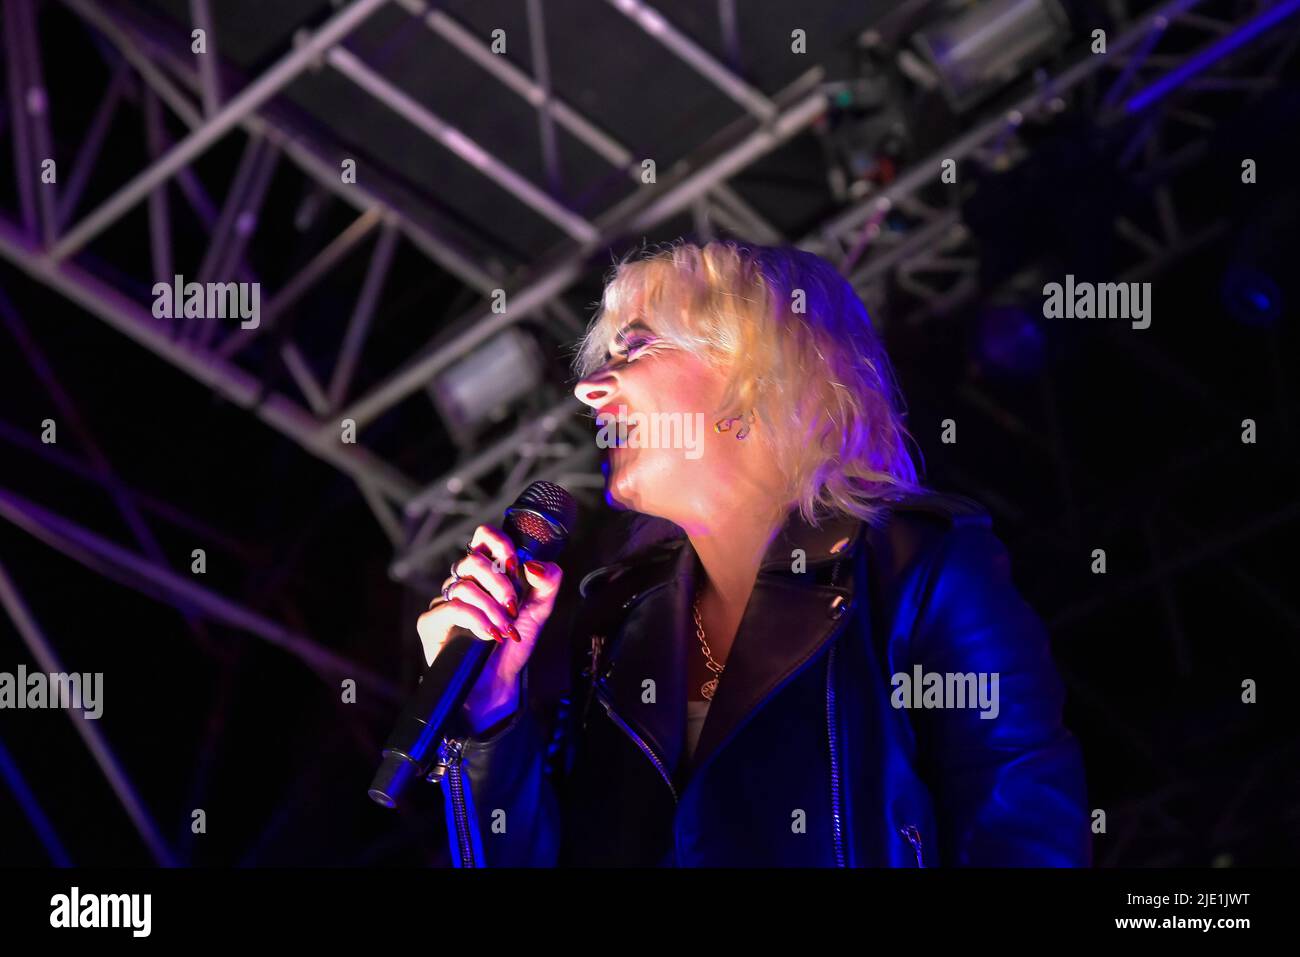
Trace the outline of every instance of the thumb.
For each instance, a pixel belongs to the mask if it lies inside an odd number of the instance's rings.
[[[522,567],[523,573],[531,589],[526,604],[548,613],[555,602],[563,576],[562,569],[555,563],[532,560],[524,563]]]

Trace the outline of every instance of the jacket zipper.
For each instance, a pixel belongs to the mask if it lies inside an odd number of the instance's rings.
[[[829,655],[827,670],[827,724],[829,744],[833,835],[836,866],[845,867],[842,831],[842,822],[840,810],[840,794],[836,742],[836,716],[834,682],[833,678],[836,646],[832,645]]]
[[[469,829],[468,813],[464,796],[463,766],[463,754],[464,744],[460,740],[444,738],[441,750],[440,759],[446,767],[446,780],[448,785],[457,835],[460,857],[460,867],[476,867],[474,859]]]
[[[621,718],[613,711],[611,703],[601,691],[597,689],[596,696],[608,715],[641,750],[649,759],[658,771],[670,790],[675,804],[679,798],[667,769],[661,760],[639,735]]]
[[[924,868],[921,835],[918,829],[912,825],[905,825],[899,829],[899,833],[905,838],[913,848],[916,856],[918,868]]]

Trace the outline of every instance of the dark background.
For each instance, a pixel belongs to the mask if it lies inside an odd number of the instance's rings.
[[[930,487],[970,495],[990,509],[1023,593],[1048,624],[1069,695],[1067,722],[1084,746],[1092,805],[1108,813],[1094,846],[1099,866],[1291,864],[1300,845],[1300,786],[1293,676],[1300,660],[1294,536],[1298,522],[1296,336],[1300,98],[1292,16],[1216,70],[1267,81],[1250,90],[1179,90],[1156,109],[1162,150],[1194,145],[1173,164],[1127,162],[1124,151],[1151,116],[1100,124],[1093,83],[1065,97],[1057,116],[1021,128],[1008,166],[963,159],[960,189],[931,184],[917,194],[931,207],[959,211],[977,267],[972,291],[936,307],[890,274],[863,292],[895,363]],[[170,569],[187,576],[192,547],[208,552],[206,585],[406,689],[421,658],[413,621],[432,593],[391,579],[392,550],[351,479],[91,315],[6,258],[0,261],[0,487],[139,553],[114,500],[88,469],[91,440],[144,514]],[[338,681],[264,641],[69,557],[0,520],[0,559],[66,670],[105,673],[105,715],[98,724],[178,863],[209,865],[416,863],[443,860],[441,804],[431,787],[399,815],[376,808],[364,793],[397,703],[363,689],[357,704],[341,704]],[[356,156],[365,181],[512,286],[533,267],[571,249],[573,241],[327,68],[303,76],[266,107],[336,155]],[[737,106],[603,2],[546,3],[549,62],[556,92],[662,171],[707,154],[712,136],[743,119]],[[854,203],[829,185],[835,168],[876,188],[1034,88],[1028,69],[964,112],[898,79],[884,105],[838,102],[830,117],[733,175],[729,184],[792,243]],[[154,860],[65,714],[0,711],[0,862],[150,865]],[[725,41],[714,4],[658,3],[668,20],[770,97],[818,62],[830,82],[877,75],[854,44],[869,26],[902,36],[945,11],[937,4],[740,3],[738,52]],[[535,112],[390,4],[343,45],[538,185],[547,183]],[[466,446],[456,446],[429,403],[405,402],[366,428],[364,443],[427,484],[569,391],[573,330],[540,315],[519,321],[544,355],[547,389]],[[352,389],[363,393],[481,302],[481,295],[401,242]],[[55,157],[69,170],[119,58],[115,44],[66,4],[30,3],[37,17]],[[244,258],[269,295],[357,215],[282,160],[274,171]],[[350,256],[239,360],[270,389],[293,390],[272,346],[288,335],[326,376],[369,260]],[[213,3],[228,92],[284,56],[296,29],[325,21],[329,3]],[[1041,286],[1069,274],[1099,282],[1133,278],[1153,282],[1153,322],[1041,319]],[[146,304],[153,281],[144,203],[73,257],[81,268]],[[74,221],[149,163],[140,114],[145,86],[132,75]],[[640,187],[564,134],[555,197],[591,220]],[[560,297],[572,315],[588,320],[611,260],[640,243],[703,234],[688,213],[589,253],[583,278]],[[187,3],[118,2],[94,5],[184,57]],[[1152,198],[1165,186],[1185,237],[1216,224],[1202,243],[1148,260],[1114,228],[1120,220],[1159,235]],[[506,28],[513,63],[532,70],[523,3],[440,4],[477,33]],[[586,492],[581,532],[567,559],[565,598],[617,535],[598,493]],[[236,129],[190,167],[219,209],[249,138]],[[207,246],[209,231],[172,183],[174,263],[189,278]],[[1069,42],[1036,67],[1054,74],[1086,54],[1090,25],[1122,30],[1091,4],[1073,4]],[[18,223],[12,98],[0,116],[0,219]],[[9,616],[0,615],[0,671],[38,668]],[[1200,10],[1228,24],[1251,16],[1255,4],[1207,3]],[[1174,57],[1206,46],[1212,31],[1169,33]],[[787,54],[792,25],[810,31],[808,58]],[[39,443],[44,418],[60,422],[57,447]],[[1107,549],[1108,575],[1090,574],[1091,550]],[[944,418],[958,420],[958,444],[939,443]],[[189,833],[194,807],[207,810],[208,834]],[[1244,679],[1258,682],[1259,704],[1240,702]],[[1258,183],[1240,182],[1244,157],[1258,162]],[[1242,419],[1257,421],[1258,443],[1241,443]],[[43,843],[25,794],[49,823]],[[187,129],[165,110],[173,142]],[[311,196],[317,213],[295,222]],[[424,570],[441,582],[445,560]]]

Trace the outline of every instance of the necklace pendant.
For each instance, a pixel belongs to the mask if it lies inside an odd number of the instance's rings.
[[[718,684],[718,678],[711,678],[701,686],[701,692],[705,700],[711,701],[716,691]]]

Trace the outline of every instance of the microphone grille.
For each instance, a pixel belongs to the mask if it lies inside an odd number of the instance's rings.
[[[577,502],[569,492],[557,484],[542,479],[530,484],[505,513],[505,530],[517,546],[529,552],[531,556],[543,560],[552,560],[562,550],[575,523],[577,515]]]

